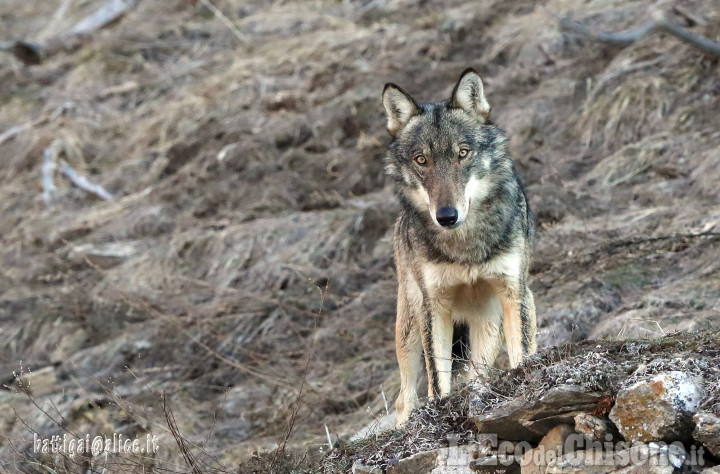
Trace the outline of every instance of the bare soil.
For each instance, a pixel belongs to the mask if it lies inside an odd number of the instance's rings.
[[[0,358],[0,460],[31,472],[45,472],[38,462],[62,472],[84,463],[125,473],[153,467],[186,473],[190,462],[203,472],[236,472],[239,461],[281,445],[270,460],[316,458],[328,449],[326,426],[334,443],[342,444],[391,405],[399,388],[393,342],[396,285],[391,252],[391,229],[397,209],[381,163],[388,140],[380,96],[385,81],[399,83],[421,101],[446,97],[461,71],[471,65],[483,75],[494,121],[504,129],[538,221],[539,240],[532,272],[541,348],[586,339],[624,340],[718,327],[720,312],[720,145],[720,77],[717,60],[672,37],[656,34],[624,48],[593,43],[558,31],[557,17],[571,15],[598,30],[621,30],[645,21],[653,2],[594,0],[412,2],[408,0],[366,1],[212,1],[238,30],[234,32],[201,2],[177,0],[161,2],[143,1],[125,17],[94,35],[83,47],[27,68],[6,53],[0,56]],[[98,6],[94,1],[33,2],[6,0],[0,4],[0,40],[42,41],[63,32]],[[161,445],[156,455],[120,455],[92,460],[33,454],[33,431],[43,437],[64,433],[158,435]],[[63,144],[62,160],[114,195],[113,202],[102,201],[55,173],[56,195],[47,206],[40,178],[44,151],[53,143]],[[655,5],[669,12],[678,5],[703,20],[695,26],[676,14],[673,18],[695,32],[720,41],[720,10],[710,2],[679,0]],[[170,410],[178,427],[174,435],[167,425]]]

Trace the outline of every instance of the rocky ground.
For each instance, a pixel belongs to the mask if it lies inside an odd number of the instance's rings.
[[[398,388],[393,339],[395,281],[389,236],[397,208],[381,168],[388,140],[380,97],[384,82],[397,82],[422,101],[446,97],[462,69],[472,65],[483,75],[494,121],[505,130],[538,221],[539,240],[532,272],[541,348],[588,340],[606,340],[571,347],[569,357],[590,358],[614,374],[677,372],[704,377],[712,375],[648,351],[656,343],[623,341],[718,327],[720,287],[720,206],[716,195],[720,175],[720,78],[717,59],[663,33],[621,47],[601,44],[560,31],[557,20],[568,15],[597,30],[623,30],[645,22],[654,7],[694,33],[719,41],[720,9],[711,1],[512,0],[425,2],[408,1],[212,1],[223,17],[202,1],[143,1],[118,21],[91,36],[80,48],[54,55],[39,65],[24,66],[8,53],[0,55],[0,313],[0,458],[5,469],[59,473],[85,468],[143,472],[150,466],[171,471],[236,472],[239,464],[262,473],[296,459],[296,465],[350,468],[356,459],[371,460],[348,440],[391,406]],[[55,37],[99,7],[96,1],[31,2],[6,0],[0,4],[0,40],[44,41]],[[34,454],[33,433],[46,437],[60,433],[159,436],[158,453],[87,458]],[[499,397],[540,396],[561,382],[553,349],[494,389]],[[43,161],[49,153],[113,195],[109,202],[72,185],[59,167],[53,175],[56,191],[43,196]],[[581,389],[613,396],[627,384],[620,375]],[[477,417],[496,408],[486,393],[475,406],[467,393],[457,392]],[[411,451],[393,443],[374,458],[381,464]],[[433,429],[440,435],[456,426],[438,420]],[[534,447],[550,425],[530,431]],[[697,353],[672,346],[687,361]],[[327,459],[328,435],[335,448]],[[441,447],[435,437],[425,447]]]
[[[693,334],[681,333],[654,340],[636,341],[587,341],[544,350],[513,371],[491,375],[487,380],[471,382],[452,396],[419,409],[403,431],[380,431],[335,450],[323,460],[322,472],[417,473],[520,472],[524,473],[577,472],[609,473],[616,472],[714,472],[720,453],[720,334],[717,329]]]

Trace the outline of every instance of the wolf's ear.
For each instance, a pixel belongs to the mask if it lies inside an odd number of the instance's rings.
[[[395,84],[389,83],[384,86],[382,101],[388,117],[387,127],[390,133],[394,136],[398,133],[406,126],[410,119],[419,113],[419,108],[416,102],[405,91]]]
[[[454,89],[448,107],[461,109],[484,123],[488,120],[490,110],[490,106],[485,97],[482,80],[476,71],[471,68],[464,71]]]

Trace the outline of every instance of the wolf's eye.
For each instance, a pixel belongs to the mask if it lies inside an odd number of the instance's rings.
[[[459,150],[459,158],[461,159],[465,158],[470,154],[470,150],[465,148],[463,148]]]
[[[425,166],[427,163],[427,159],[422,155],[418,155],[414,157],[414,161],[418,164],[422,166]]]

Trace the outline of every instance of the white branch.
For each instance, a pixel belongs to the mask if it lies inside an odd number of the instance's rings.
[[[44,156],[42,168],[42,174],[43,196],[46,205],[50,205],[57,190],[54,184],[54,175],[57,165],[57,158],[63,145],[62,140],[54,140],[51,144],[44,152]]]
[[[113,201],[113,196],[100,185],[92,183],[85,177],[79,174],[74,170],[65,162],[61,160],[61,172],[73,182],[77,187],[94,194],[105,200],[109,201]]]
[[[54,175],[58,165],[58,158],[65,150],[65,145],[64,141],[56,138],[44,152],[42,171],[42,176],[43,196],[45,203],[49,206],[57,193],[57,189],[54,183]],[[79,188],[96,195],[105,200],[110,201],[114,199],[112,195],[100,185],[90,182],[86,177],[79,174],[63,160],[60,160],[60,170],[73,184]]]

